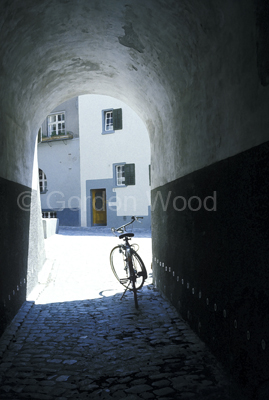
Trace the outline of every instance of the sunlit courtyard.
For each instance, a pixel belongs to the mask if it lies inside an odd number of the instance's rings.
[[[105,296],[112,296],[117,293],[123,293],[124,289],[122,285],[117,281],[111,269],[109,257],[112,249],[122,241],[113,235],[111,231],[107,228],[60,228],[59,234],[54,235],[45,240],[47,260],[42,272],[39,275],[39,283],[33,292],[29,294],[28,300],[35,300],[36,304],[43,304],[48,303],[99,298]],[[148,278],[145,283],[145,285],[152,283],[151,272],[151,260],[152,256],[150,231],[142,231],[140,230],[130,243],[135,243],[140,247],[138,252],[144,263],[148,273]]]

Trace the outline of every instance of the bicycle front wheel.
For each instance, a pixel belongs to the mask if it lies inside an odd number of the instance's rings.
[[[140,289],[143,285],[146,278],[147,278],[147,274],[146,269],[143,262],[141,258],[136,252],[137,251],[132,250],[132,262],[135,278],[135,284],[136,290]]]
[[[132,289],[134,296],[134,300],[136,309],[138,309],[138,305],[137,294],[136,282],[134,279],[132,282]]]

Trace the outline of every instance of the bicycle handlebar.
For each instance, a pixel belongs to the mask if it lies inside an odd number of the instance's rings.
[[[114,235],[115,233],[115,231],[119,233],[124,233],[122,232],[126,231],[125,227],[131,224],[135,221],[139,222],[140,223],[142,222],[138,219],[143,219],[143,217],[139,217],[133,216],[131,217],[131,221],[117,228],[113,228],[113,226],[111,229]]]

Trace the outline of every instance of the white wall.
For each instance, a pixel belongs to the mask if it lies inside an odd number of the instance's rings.
[[[76,208],[80,202],[80,185],[79,170],[80,166],[79,159],[79,139],[71,139],[69,140],[64,140],[39,143],[38,148],[38,154],[39,168],[43,170],[47,178],[47,186],[48,192],[45,194],[41,194],[41,203],[42,209]]]
[[[118,211],[118,216],[131,215],[148,215],[148,207],[150,203],[149,169],[150,161],[150,146],[149,137],[145,126],[142,121],[132,109],[124,103],[112,97],[96,95],[84,95],[79,97],[79,118],[80,140],[81,184],[81,193],[82,201],[81,220],[82,226],[86,226],[87,217],[86,212],[86,180],[113,179],[113,164],[123,162],[135,164],[136,172],[136,184],[133,186],[115,188],[115,194],[117,198],[117,204],[121,206]],[[102,134],[102,109],[112,109],[122,108],[123,125],[123,129],[110,134]]]

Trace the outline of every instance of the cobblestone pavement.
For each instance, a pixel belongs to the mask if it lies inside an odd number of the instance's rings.
[[[110,276],[106,282],[104,270],[100,267],[101,278],[92,289],[88,275],[82,275],[72,287],[73,274],[69,275],[74,268],[74,258],[80,259],[80,265],[85,261],[92,263],[95,257],[89,257],[89,245],[87,249],[87,257],[80,255],[81,239],[57,234],[55,248],[64,246],[66,255],[57,265],[53,264],[51,273],[36,302],[30,301],[26,302],[0,341],[0,353],[3,357],[0,366],[0,399],[48,399],[122,399],[126,400],[147,399],[201,399],[210,400],[243,399],[238,389],[209,352],[206,347],[188,327],[176,311],[153,286],[150,278],[139,294],[139,310],[135,309],[132,293],[128,292],[121,301],[121,293],[117,286],[113,286]],[[85,237],[96,251],[97,240],[104,242],[103,238]],[[59,282],[65,277],[63,296],[59,302]],[[85,280],[90,293],[89,298],[84,298]],[[69,285],[72,296],[80,299],[66,299]],[[82,287],[82,293],[74,293],[75,284]],[[110,240],[103,249],[107,259],[107,249],[112,246]],[[104,289],[98,292],[98,286],[101,282]],[[150,239],[141,239],[148,246]],[[77,264],[80,275],[82,271]]]

